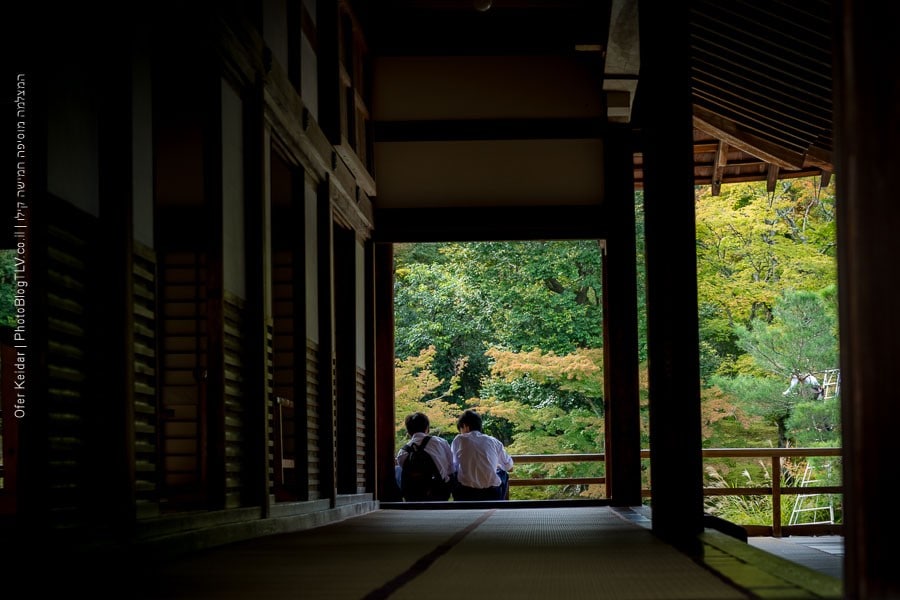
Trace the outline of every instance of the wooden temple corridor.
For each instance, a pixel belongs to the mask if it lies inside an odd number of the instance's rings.
[[[108,572],[108,567],[81,569],[83,588],[74,589],[70,580],[65,587],[69,593],[88,593],[92,598],[189,599],[300,598],[306,599],[449,598],[597,598],[620,599],[841,598],[841,581],[708,528],[700,537],[701,548],[684,552],[658,539],[648,528],[648,521],[640,509],[594,506],[554,508],[503,508],[493,506],[432,510],[380,510],[320,527],[240,542],[160,562],[130,561],[118,567],[123,578],[112,586],[101,585],[97,572]],[[139,572],[132,569],[134,564],[145,565]]]
[[[123,16],[101,3],[18,3],[9,37],[7,169],[16,176],[16,202],[7,202],[5,247],[14,261],[14,323],[0,328],[0,597],[163,599],[587,598],[628,599],[830,598],[893,600],[900,598],[900,572],[894,558],[900,520],[882,518],[885,501],[900,485],[894,442],[900,413],[891,373],[900,360],[900,319],[891,285],[900,278],[900,207],[892,178],[900,161],[900,4],[845,1],[672,3],[629,0],[229,0],[217,3],[135,2]],[[391,508],[397,433],[394,247],[409,242],[595,240],[602,246],[602,413],[604,438],[589,450],[604,454],[604,504]],[[707,354],[698,325],[696,188],[763,182],[768,195],[800,176],[833,183],[841,378],[841,553],[837,578],[706,527],[701,380]],[[652,522],[639,508],[652,489]]]

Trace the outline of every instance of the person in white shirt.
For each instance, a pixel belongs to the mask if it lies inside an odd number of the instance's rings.
[[[456,475],[456,484],[453,491],[453,500],[506,500],[508,496],[508,473],[513,467],[513,460],[499,440],[482,432],[482,417],[474,411],[466,409],[458,419],[457,426],[459,433],[454,439],[451,445]]]
[[[409,442],[400,449],[396,457],[396,467],[397,483],[403,490],[402,473],[403,466],[409,455],[409,449],[411,445],[421,446],[426,437],[430,438],[424,449],[431,457],[436,466],[443,481],[443,485],[438,485],[434,490],[422,490],[414,494],[416,498],[406,498],[406,500],[414,500],[418,501],[426,499],[441,500],[448,500],[450,496],[453,485],[451,478],[454,472],[453,467],[453,456],[448,442],[439,436],[430,436],[430,421],[424,413],[416,412],[406,416],[405,425],[410,438]]]

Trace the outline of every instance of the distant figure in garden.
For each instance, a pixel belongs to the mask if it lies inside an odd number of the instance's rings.
[[[482,432],[482,417],[474,411],[466,410],[458,419],[457,426],[459,433],[454,439],[451,445],[456,473],[456,484],[453,491],[453,498],[458,501],[473,500],[504,500],[508,498],[508,472],[513,468],[513,460],[499,440]]]
[[[449,443],[441,437],[430,435],[430,421],[424,413],[416,412],[406,416],[405,425],[411,440],[399,450],[396,459],[397,482],[405,501],[448,501],[452,490],[453,457]]]
[[[783,392],[784,397],[785,396],[789,395],[800,382],[808,386],[812,393],[813,399],[817,400],[824,398],[824,389],[816,377],[811,373],[805,374],[793,374],[788,389]]]

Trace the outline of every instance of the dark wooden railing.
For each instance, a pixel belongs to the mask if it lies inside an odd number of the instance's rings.
[[[839,523],[825,523],[782,525],[781,496],[820,494],[843,494],[843,486],[816,485],[804,486],[782,485],[781,476],[784,458],[797,457],[805,458],[841,456],[842,448],[712,448],[701,451],[703,458],[761,459],[770,461],[772,486],[732,487],[703,487],[704,496],[770,496],[772,500],[772,525],[740,524],[750,536],[816,535],[843,534],[843,526]],[[509,482],[509,486],[539,486],[605,484],[605,477],[564,477],[518,478],[513,470]],[[591,454],[513,455],[515,464],[548,463],[605,462],[605,454]],[[650,459],[650,450],[641,450],[641,459]],[[643,489],[642,497],[650,497],[653,492],[649,489]]]

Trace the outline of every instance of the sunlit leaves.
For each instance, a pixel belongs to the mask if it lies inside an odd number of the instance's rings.
[[[698,189],[696,208],[697,219],[698,291],[700,304],[717,306],[723,317],[732,323],[747,323],[753,318],[763,316],[783,289],[816,290],[836,280],[833,186],[819,191],[811,178],[781,182],[773,194],[768,194],[763,183],[723,185],[721,196],[712,196],[706,187]]]
[[[602,348],[586,349],[578,349],[570,354],[560,356],[553,352],[543,352],[539,349],[523,352],[508,352],[495,348],[491,348],[485,353],[494,360],[491,369],[492,374],[508,381],[526,375],[541,383],[554,383],[562,389],[602,396],[603,369],[602,365],[603,353]]]
[[[752,360],[743,371],[732,377],[715,376],[710,381],[725,391],[750,413],[760,415],[777,427],[780,446],[785,446],[798,435],[818,441],[835,440],[838,436],[838,415],[836,410],[807,404],[802,385],[795,390],[788,389],[792,375],[803,376],[837,368],[837,343],[834,310],[822,295],[811,292],[786,292],[778,298],[773,308],[771,322],[754,320],[751,327],[735,326],[738,342]]]
[[[431,366],[435,353],[434,346],[423,349],[418,355],[395,361],[395,426],[398,444],[402,444],[407,437],[404,422],[405,417],[414,412],[423,412],[429,417],[432,433],[439,435],[445,434],[451,436],[456,433],[455,424],[460,411],[457,406],[446,401],[447,394],[454,389],[455,381],[451,380],[448,385],[431,371]],[[446,387],[446,392],[439,391]]]

